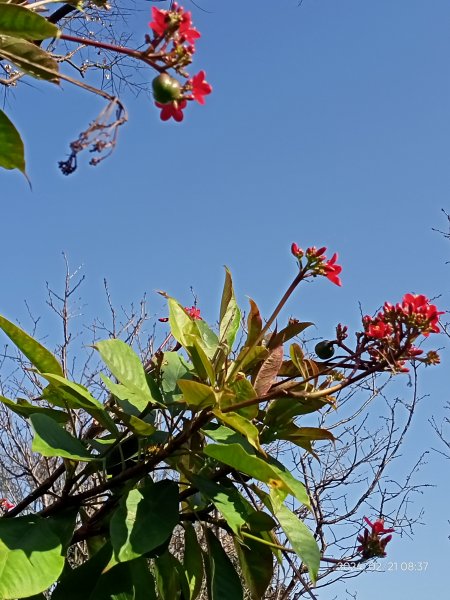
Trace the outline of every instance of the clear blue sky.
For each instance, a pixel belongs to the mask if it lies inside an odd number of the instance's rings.
[[[7,98],[5,108],[25,137],[32,192],[19,174],[1,171],[2,233],[0,240],[2,276],[1,313],[26,324],[25,298],[37,314],[44,309],[46,280],[54,287],[62,284],[64,250],[73,267],[83,264],[86,278],[82,324],[107,311],[101,283],[107,277],[116,304],[127,304],[148,292],[150,312],[164,315],[163,301],[153,291],[161,288],[190,305],[193,285],[205,317],[216,320],[224,263],[231,267],[242,304],[247,296],[255,298],[266,315],[294,273],[289,243],[325,245],[338,252],[344,269],[342,290],[323,280],[305,288],[287,310],[291,315],[318,323],[319,334],[327,338],[338,321],[357,326],[360,301],[365,312],[372,312],[386,300],[397,301],[406,291],[441,297],[437,302],[442,309],[450,307],[449,270],[450,244],[431,229],[447,227],[440,208],[450,209],[450,5],[447,0],[305,0],[300,8],[295,0],[216,1],[198,0],[207,13],[191,6],[201,37],[194,66],[205,69],[214,89],[205,106],[190,106],[183,124],[161,123],[149,97],[124,95],[131,118],[121,133],[116,153],[99,167],[89,167],[85,156],[77,173],[63,178],[55,163],[65,157],[69,143],[99,111],[103,103],[83,92],[36,83],[18,88]],[[424,523],[412,541],[397,538],[391,545],[390,558],[395,561],[429,561],[427,573],[370,574],[347,584],[360,592],[357,599],[442,597],[447,587],[448,525],[448,463],[433,452],[421,473],[422,481],[438,484],[415,501],[425,507]],[[423,450],[440,446],[427,422],[432,415],[442,420],[442,406],[449,399],[448,354],[444,349],[442,366],[422,375],[420,391],[431,395],[418,411],[416,423],[402,459],[406,469]],[[130,22],[138,40],[147,32],[150,3],[136,0],[137,13]],[[52,339],[58,338],[51,317],[45,317]],[[339,591],[331,588],[318,597],[331,600]]]

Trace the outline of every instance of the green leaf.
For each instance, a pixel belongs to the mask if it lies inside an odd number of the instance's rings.
[[[57,374],[63,376],[63,371],[61,365],[53,355],[43,346],[20,328],[2,316],[0,316],[0,327],[4,332],[36,368],[41,372]]]
[[[217,337],[209,327],[205,321],[191,318],[186,311],[177,301],[172,298],[168,298],[169,316],[169,321],[173,337],[187,350],[192,344],[194,338],[200,345],[209,359],[212,359],[216,351],[219,342]]]
[[[182,584],[180,575],[184,577],[184,573],[179,562],[169,551],[156,558],[154,564],[157,588],[159,593],[160,600],[181,600],[182,596]]]
[[[117,379],[123,385],[133,391],[138,392],[149,402],[153,402],[153,398],[149,388],[145,371],[140,359],[130,346],[121,340],[117,339],[111,339],[95,343],[95,347],[99,352],[102,359],[110,371]]]
[[[241,529],[246,523],[249,510],[241,495],[236,488],[224,486],[200,476],[194,475],[187,475],[196,488],[214,504],[217,509],[223,516],[234,533],[239,536],[241,535]]]
[[[249,373],[253,368],[267,358],[269,354],[269,352],[265,347],[261,346],[255,346],[248,351],[247,347],[244,347],[240,352],[237,358],[236,362],[239,363],[239,370],[245,373]]]
[[[88,600],[157,600],[154,580],[149,570],[146,558],[140,558],[129,562],[119,564],[104,574],[97,580],[97,584]],[[84,596],[77,595],[77,600],[82,599],[87,600]]]
[[[209,379],[212,385],[215,385],[216,381],[216,377],[213,365],[212,364],[206,353],[198,339],[190,335],[186,335],[186,339],[191,342],[191,345],[187,347],[187,350],[197,373],[200,378],[204,380]]]
[[[147,553],[164,543],[171,535],[173,530],[179,519],[178,504],[178,486],[175,482],[166,480],[153,483],[150,479],[146,479],[145,484],[141,487],[130,491],[121,501],[120,505],[113,515],[110,525],[111,541],[113,546],[115,561],[120,562],[130,561]]]
[[[69,415],[62,411],[57,411],[52,409],[34,405],[24,399],[18,399],[17,403],[12,400],[2,396],[0,396],[0,402],[7,406],[10,410],[24,418],[28,418],[32,414],[38,413],[47,415],[56,421],[63,424],[67,422]]]
[[[55,83],[59,83],[58,68],[58,63],[46,52],[31,42],[11,36],[0,34],[0,56],[12,62],[24,72],[36,78],[46,80]]]
[[[330,403],[326,400],[319,398],[277,398],[271,402],[264,419],[264,423],[269,426],[280,426],[288,422],[295,416],[307,414],[317,411]]]
[[[94,397],[89,392],[85,387],[69,380],[59,375],[48,373],[41,373],[42,377],[46,379],[50,384],[43,392],[43,397],[53,404],[66,408],[77,409],[84,409],[100,423],[113,432],[117,432],[117,428],[113,421],[101,403]]]
[[[283,504],[277,506],[273,506],[274,514],[278,520],[292,547],[308,568],[312,582],[316,583],[318,571],[320,564],[320,551],[316,541],[311,532],[301,519]]]
[[[182,395],[181,391],[178,385],[179,380],[189,380],[192,378],[188,366],[182,356],[181,356],[176,352],[169,351],[164,353],[161,364],[161,374],[160,378],[162,395],[163,395],[164,402],[168,404],[179,401]]]
[[[189,589],[189,597],[185,600],[195,600],[197,597],[201,589],[203,581],[203,564],[201,548],[194,528],[189,522],[183,525],[185,530],[184,537],[184,551],[183,566],[185,575]]]
[[[208,558],[209,568],[207,572],[208,578],[209,600],[243,600],[244,597],[241,582],[229,558],[225,552],[220,541],[216,537],[209,527],[206,531],[206,538],[208,549]]]
[[[0,109],[0,167],[10,170],[13,169],[17,169],[26,175],[24,151],[24,145],[19,133],[13,124],[4,112]]]
[[[182,379],[178,381],[178,385],[183,394],[183,401],[193,410],[200,410],[216,404],[217,400],[214,390],[210,386],[191,380],[184,380]]]
[[[256,399],[257,395],[251,383],[248,379],[243,378],[241,379],[237,379],[229,384],[227,388],[231,393],[224,392],[220,397],[220,406],[221,410],[232,407],[239,403],[249,400]],[[240,408],[233,411],[248,419],[253,419],[258,415],[259,407],[257,403],[255,404]]]
[[[236,302],[231,275],[230,271],[226,267],[225,280],[221,301],[220,314],[220,323],[219,338],[221,342],[225,342],[230,350],[231,350],[240,326],[241,312]]]
[[[65,560],[63,544],[58,534],[58,521],[54,519],[44,519],[36,516],[28,515],[11,519],[0,519],[0,598],[5,600],[32,596],[48,589],[59,577],[63,569]]]
[[[57,27],[39,14],[22,6],[17,6],[10,4],[6,4],[0,7],[0,34],[6,34],[32,41],[44,39],[57,36],[59,31]]]
[[[67,458],[71,460],[88,462],[96,459],[99,457],[92,456],[85,448],[81,441],[76,438],[64,429],[50,417],[44,414],[30,414],[30,420],[34,434],[32,446],[32,450],[39,453],[44,456],[53,457],[53,456]]]
[[[261,448],[259,440],[259,432],[256,426],[246,418],[237,413],[233,412],[222,413],[218,408],[213,411],[217,419],[224,423],[243,435],[254,448],[263,454],[265,454],[264,450]]]
[[[235,539],[235,546],[241,570],[243,576],[247,587],[251,595],[252,600],[262,600],[273,576],[273,565],[274,559],[272,550],[269,546],[254,540],[246,537],[243,544],[239,540]]]
[[[204,454],[232,467],[256,479],[265,483],[271,487],[282,490],[293,495],[301,502],[309,507],[310,503],[307,493],[302,483],[298,481],[281,465],[269,464],[268,460],[264,460],[254,455],[248,453],[241,444],[235,443],[229,443],[225,444],[210,444],[205,447]]]

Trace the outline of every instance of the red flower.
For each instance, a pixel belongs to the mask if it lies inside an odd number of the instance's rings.
[[[149,27],[158,35],[162,37],[165,33],[168,25],[168,21],[167,17],[168,11],[159,9],[155,7],[152,7],[152,16],[153,20],[149,23]]]
[[[324,254],[327,248],[326,247],[322,247],[318,249],[314,246],[312,247],[307,248],[306,252],[306,256],[309,258],[318,258]]]
[[[392,326],[380,319],[377,319],[371,322],[367,319],[371,319],[366,317],[365,321],[367,324],[366,335],[378,339],[383,339],[387,337],[392,334],[393,330]]]
[[[336,252],[329,261],[324,264],[325,275],[331,282],[336,284],[341,287],[342,283],[338,275],[342,272],[342,267],[336,263],[338,256]]]
[[[383,535],[387,533],[391,533],[395,531],[393,528],[385,529],[384,526],[384,519],[380,518],[381,519],[377,519],[373,524],[367,517],[364,517],[364,521],[371,527],[373,533],[377,535]]]
[[[210,94],[212,91],[212,86],[206,82],[205,77],[205,71],[201,70],[198,74],[194,75],[189,81],[189,83],[192,87],[192,98],[202,105],[205,104],[204,96]]]
[[[184,117],[183,111],[187,104],[187,101],[183,99],[184,100],[171,102],[166,104],[162,104],[158,102],[154,102],[156,106],[162,110],[160,116],[161,120],[166,121],[172,118],[177,122],[181,122]]]
[[[438,326],[439,315],[444,313],[438,311],[436,306],[430,303],[426,296],[422,295],[405,294],[403,298],[402,303],[398,308],[406,315],[410,317],[413,324],[414,324],[422,330],[423,335],[427,337],[431,333],[439,333],[439,324]]]
[[[4,509],[6,511],[8,511],[15,507],[15,505],[10,502],[5,498],[0,498],[0,507]]]
[[[296,243],[292,243],[291,246],[291,252],[293,255],[294,256],[299,259],[303,257],[304,253],[304,252]]]
[[[164,323],[169,321],[169,318],[167,317],[161,317],[163,318],[159,318],[158,321]]]
[[[182,43],[186,41],[191,44],[194,44],[197,39],[201,37],[201,35],[192,25],[191,12],[183,12],[182,6],[178,9],[182,15],[181,23],[179,27],[179,31]]]
[[[200,309],[199,309],[195,306],[191,306],[193,307],[185,307],[185,310],[188,315],[194,320],[202,320],[201,316],[200,315]]]

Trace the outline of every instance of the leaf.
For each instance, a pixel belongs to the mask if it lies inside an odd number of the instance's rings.
[[[300,334],[307,328],[315,324],[311,322],[301,322],[295,319],[290,319],[287,326],[277,333],[273,334],[269,341],[268,346],[270,349],[275,348],[283,344],[287,341]]]
[[[227,444],[209,444],[204,449],[204,454],[232,467],[256,479],[265,483],[271,487],[275,487],[293,495],[301,502],[309,507],[310,503],[309,499],[303,484],[295,479],[282,465],[269,464],[268,460],[264,460],[256,456],[249,454],[239,443],[229,443]]]
[[[63,543],[58,535],[59,525],[63,522],[53,518],[44,519],[33,515],[28,515],[11,519],[0,519],[0,598],[5,599],[22,598],[35,595],[48,589],[59,577],[63,569],[65,561]]]
[[[273,349],[260,368],[256,377],[254,385],[255,390],[258,396],[262,396],[269,391],[277,375],[283,361],[283,346],[278,347]]]
[[[195,600],[197,597],[201,589],[203,581],[203,564],[201,547],[200,547],[194,527],[189,523],[185,523],[184,526],[185,531],[184,534],[184,551],[183,566],[185,575],[189,589],[189,597],[185,600]]]
[[[189,380],[192,378],[188,366],[182,356],[181,356],[176,352],[169,351],[164,353],[161,365],[161,373],[160,377],[161,385],[161,389],[163,396],[164,402],[168,404],[176,402],[180,399],[182,394],[178,384],[179,380]]]
[[[219,484],[200,476],[194,475],[188,475],[190,480],[198,490],[212,502],[225,519],[233,532],[239,537],[241,534],[241,529],[246,523],[249,510],[242,497],[236,488]]]
[[[84,409],[100,423],[113,432],[117,432],[117,428],[102,404],[94,397],[89,392],[85,387],[69,380],[62,376],[49,373],[41,373],[42,377],[46,379],[50,384],[43,392],[43,397],[60,407],[75,409]]]
[[[155,568],[156,582],[159,594],[160,600],[181,600],[182,594],[180,575],[180,562],[168,551],[156,558],[154,564]]]
[[[4,112],[0,109],[0,166],[8,170],[17,169],[26,175],[25,159],[24,154],[24,145],[19,133],[13,124]]]
[[[255,302],[249,297],[250,309],[247,321],[248,334],[246,343],[245,345],[249,347],[256,343],[259,337],[262,330],[262,320],[259,309]]]
[[[191,342],[187,349],[194,366],[199,377],[204,380],[209,379],[212,385],[215,385],[216,379],[214,368],[204,349],[198,339],[191,335],[187,335],[186,339]]]
[[[214,414],[221,422],[231,427],[243,435],[254,448],[265,455],[265,451],[261,448],[259,440],[259,432],[256,426],[246,418],[237,413],[231,412],[223,413],[218,409],[214,409]]]
[[[226,267],[225,280],[221,301],[220,314],[220,319],[219,338],[221,342],[225,342],[230,350],[232,349],[240,324],[241,316],[241,312],[236,302],[231,275],[230,271]]]
[[[57,423],[50,417],[44,414],[30,414],[30,420],[34,433],[32,445],[32,450],[39,453],[44,456],[52,457],[53,456],[67,458],[71,460],[88,462],[96,459],[99,457],[92,456],[85,448],[81,441],[74,437]]]
[[[28,418],[32,414],[38,413],[47,415],[59,423],[65,424],[68,420],[69,416],[66,412],[58,411],[48,408],[34,405],[24,399],[18,399],[17,403],[10,399],[0,396],[0,402],[7,406],[10,410],[24,418]]]
[[[289,421],[294,417],[300,415],[308,414],[319,410],[330,403],[326,399],[320,398],[277,398],[272,401],[265,415],[264,422],[266,425],[270,426],[274,425],[279,426]]]
[[[239,540],[235,539],[235,546],[242,574],[251,596],[252,600],[262,600],[273,576],[273,552],[269,546],[246,537],[244,543],[239,542]]]
[[[28,359],[40,372],[51,373],[63,376],[63,371],[61,365],[53,355],[43,346],[20,328],[2,316],[0,316],[0,327],[4,332]]]
[[[255,399],[257,395],[251,383],[248,379],[242,378],[241,379],[237,379],[229,384],[228,387],[231,393],[224,392],[220,397],[219,403],[221,410],[234,406],[245,401]],[[248,419],[253,419],[258,415],[259,407],[257,403],[245,407],[239,408],[233,411]]]
[[[6,35],[0,33],[0,56],[9,60],[26,73],[36,78],[46,80],[55,83],[59,83],[58,68],[58,63],[48,53],[29,41]]]
[[[216,351],[219,341],[215,334],[203,320],[197,320],[190,317],[182,306],[175,300],[169,297],[168,299],[169,317],[169,321],[173,337],[185,348],[189,350],[192,345],[193,338],[200,345],[209,359],[212,359]]]
[[[214,390],[210,386],[191,380],[185,380],[181,379],[177,383],[183,394],[183,401],[192,409],[197,411],[214,405],[218,402]]]
[[[114,559],[118,562],[125,562],[141,556],[153,550],[165,542],[171,535],[173,530],[179,519],[178,504],[178,486],[174,481],[165,480],[154,483],[147,478],[143,486],[129,491],[126,497],[122,498],[119,508],[113,514],[110,525],[111,540],[114,551]]]
[[[133,415],[129,415],[118,410],[117,413],[122,422],[126,424],[133,433],[138,436],[149,436],[155,433],[156,429],[152,424]]]
[[[312,582],[316,583],[318,571],[320,564],[320,551],[316,541],[311,532],[301,519],[288,509],[283,503],[274,508],[274,513],[293,548],[297,554],[307,566]]]
[[[39,14],[22,6],[17,6],[10,4],[6,4],[0,8],[0,34],[5,34],[32,41],[37,40],[41,40],[52,37],[57,37],[59,31],[57,27]]]
[[[261,346],[256,346],[248,350],[247,347],[242,348],[237,358],[236,362],[239,363],[239,370],[245,373],[250,373],[253,368],[268,357],[269,351],[265,347]]]
[[[145,371],[140,359],[130,346],[121,340],[117,339],[111,339],[98,342],[94,346],[99,352],[102,359],[110,371],[119,382],[131,390],[140,393],[148,402],[152,402],[153,398],[149,388]]]
[[[221,543],[208,527],[206,530],[206,538],[208,549],[207,559],[209,564],[208,577],[209,600],[243,600],[243,589],[239,577],[230,560],[224,550]]]

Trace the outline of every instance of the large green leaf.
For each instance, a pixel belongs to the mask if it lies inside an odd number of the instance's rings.
[[[231,275],[230,271],[226,267],[225,280],[221,301],[220,314],[220,325],[219,338],[221,342],[225,342],[230,350],[231,350],[240,326],[241,312],[236,302]]]
[[[4,317],[0,315],[0,327],[4,332],[20,350],[40,372],[57,374],[63,376],[63,371],[61,365],[53,355],[43,346],[39,342],[29,335],[16,325]]]
[[[183,401],[193,410],[200,410],[215,405],[217,401],[216,395],[214,389],[207,385],[191,380],[184,380],[182,379],[178,381],[178,385],[183,394]]]
[[[192,344],[194,338],[200,345],[209,359],[212,359],[216,351],[219,341],[215,334],[203,320],[194,319],[189,316],[186,311],[177,301],[172,298],[168,298],[169,316],[169,321],[172,334],[177,341],[185,348],[189,350]]]
[[[161,383],[161,389],[163,397],[165,403],[169,404],[179,401],[182,395],[181,391],[178,385],[179,380],[184,379],[188,380],[192,378],[189,368],[185,360],[176,352],[169,351],[164,353],[162,358],[160,375]]]
[[[82,442],[73,436],[50,417],[44,414],[38,413],[30,415],[30,420],[34,433],[32,446],[32,450],[39,453],[44,456],[53,457],[53,456],[67,458],[76,461],[92,461],[98,457],[93,456],[87,451]]]
[[[210,444],[205,447],[204,452],[207,456],[210,456],[256,479],[265,483],[271,487],[282,490],[293,495],[301,502],[307,506],[310,505],[309,499],[303,484],[295,479],[282,465],[269,464],[268,460],[265,460],[247,452],[241,444],[235,443],[229,443],[225,444]]]
[[[242,528],[246,523],[249,510],[246,503],[236,488],[222,485],[197,475],[190,475],[189,478],[198,490],[212,502],[225,519],[233,532],[240,537]]]
[[[4,112],[0,109],[0,167],[10,170],[13,169],[17,169],[25,174],[25,168],[24,145],[19,133],[13,124]]]
[[[235,412],[222,413],[219,409],[214,409],[214,414],[220,422],[224,423],[243,435],[254,448],[263,454],[265,454],[264,450],[261,448],[259,440],[259,432],[256,426],[249,420],[243,416]]]
[[[3,4],[0,8],[0,34],[5,34],[14,36],[32,41],[35,40],[41,40],[51,37],[56,37],[58,33],[58,28],[40,15],[22,6],[18,6],[10,4]]]
[[[44,389],[43,397],[50,402],[58,406],[74,409],[84,409],[100,423],[113,432],[117,432],[117,428],[114,422],[106,411],[102,403],[97,400],[85,387],[69,380],[59,375],[55,375],[50,373],[42,373],[41,375],[51,384]]]
[[[122,499],[118,508],[111,519],[110,527],[111,539],[114,551],[114,559],[118,562],[125,562],[141,556],[153,550],[165,542],[171,535],[173,530],[179,519],[178,500],[178,486],[175,482],[167,480],[154,483],[148,478],[142,487],[130,491],[127,496]]]
[[[308,568],[311,579],[315,584],[318,572],[320,564],[320,551],[316,541],[311,532],[301,519],[290,510],[283,503],[276,503],[272,502],[272,507],[273,513],[278,520],[292,547]]]
[[[209,565],[207,572],[208,578],[208,582],[209,600],[243,600],[243,589],[240,579],[229,558],[223,548],[221,543],[209,528],[206,531],[206,538],[208,549],[208,553],[207,557]]]
[[[220,407],[222,411],[226,408],[230,408],[239,403],[249,400],[255,399],[257,395],[254,388],[248,379],[242,378],[234,381],[229,384],[228,389],[233,393],[229,394],[223,394],[220,400]],[[249,419],[253,419],[258,415],[259,409],[259,405],[256,403],[246,407],[240,408],[233,411]]]
[[[111,339],[103,341],[97,342],[95,346],[110,371],[117,379],[122,384],[131,390],[138,392],[150,403],[153,399],[148,384],[144,368],[140,359],[130,346],[121,340],[117,339]]]
[[[45,519],[31,515],[9,519],[0,519],[0,600],[12,600],[38,594],[45,590],[57,580],[64,567],[67,534],[70,527],[72,531],[74,522],[72,516],[59,518]]]
[[[26,73],[36,78],[46,80],[55,83],[59,83],[58,68],[58,63],[48,53],[29,41],[6,35],[0,33],[0,56],[9,60]]]
[[[187,596],[189,592],[183,569],[179,561],[167,550],[165,553],[155,559],[154,566],[157,587],[159,594],[159,600],[184,600]]]
[[[69,416],[66,412],[58,411],[48,408],[34,405],[24,399],[18,399],[17,402],[2,396],[0,396],[0,402],[8,407],[13,412],[25,418],[29,418],[30,414],[40,413],[48,416],[60,423],[65,424],[69,418]]]
[[[241,570],[243,576],[247,587],[251,595],[252,600],[262,600],[273,576],[273,566],[274,558],[272,550],[269,546],[252,539],[246,537],[244,543],[240,543],[235,537],[235,546]]]
[[[201,548],[194,528],[189,522],[184,525],[185,532],[184,535],[184,548],[183,567],[189,590],[189,597],[185,600],[195,600],[197,597],[201,589],[203,581],[203,571],[204,573]]]

